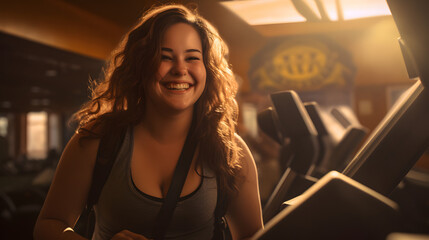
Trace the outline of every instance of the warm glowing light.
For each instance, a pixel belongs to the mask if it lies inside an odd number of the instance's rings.
[[[344,19],[347,20],[361,18],[379,16],[384,16],[391,15],[390,11],[387,4],[385,0],[358,0],[360,1],[352,0],[341,0],[343,8],[344,15]]]
[[[290,1],[272,0],[249,0],[247,1],[232,1],[222,2],[220,3],[236,14],[247,22],[251,25],[260,25],[270,23],[299,22],[305,21],[305,18],[298,14]]]
[[[47,118],[48,116],[46,112],[31,112],[27,114],[27,155],[28,159],[42,159],[46,158],[47,154],[48,147],[47,142]]]
[[[251,25],[260,25],[282,23],[304,22],[306,20],[296,9],[291,0],[245,0],[243,1],[229,1],[221,2],[221,4]],[[342,10],[344,20],[349,20],[361,18],[380,16],[386,16],[391,14],[389,9],[385,0],[340,0],[340,7]],[[335,0],[323,0],[324,7],[331,21],[339,20],[336,2]],[[303,0],[313,11],[316,15],[320,17],[320,13],[314,0]]]

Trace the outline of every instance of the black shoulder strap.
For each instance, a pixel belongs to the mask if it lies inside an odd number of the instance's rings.
[[[91,238],[93,233],[95,223],[95,219],[93,211],[93,206],[97,203],[104,185],[110,173],[114,163],[114,161],[119,152],[121,146],[125,137],[125,135],[128,127],[124,126],[113,130],[103,136],[100,140],[99,146],[93,172],[91,186],[89,191],[86,205],[75,227],[75,231],[88,238]]]
[[[155,240],[160,240],[164,239],[165,232],[169,225],[178,200],[179,200],[182,189],[184,184],[195,152],[196,146],[196,141],[193,135],[194,131],[194,121],[188,133],[177,164],[176,166],[170,186],[161,208],[158,214],[155,222],[155,226],[153,234]]]
[[[124,137],[127,129],[116,129],[107,134],[100,139],[100,143],[97,154],[97,160],[94,167],[93,177],[86,207],[81,215],[87,222],[81,232],[87,237],[91,237],[94,229],[94,220],[91,220],[93,212],[93,206],[97,203],[103,187],[110,173]],[[166,230],[169,224],[181,192],[189,170],[197,144],[193,135],[194,131],[194,122],[193,122],[187,136],[174,173],[172,181],[163,204],[157,217],[154,232],[155,239],[158,240],[163,239]]]
[[[97,158],[94,169],[93,174],[93,178],[87,202],[87,205],[91,206],[95,205],[98,201],[100,195],[104,185],[110,173],[114,163],[115,159],[119,152],[121,146],[125,137],[125,135],[127,130],[126,126],[121,128],[115,129],[110,132],[106,134],[101,138],[97,154]]]
[[[215,218],[215,221],[214,232],[212,240],[232,240],[232,237],[226,220],[225,215],[227,211],[228,203],[228,198],[225,193],[221,190],[219,177],[216,178],[217,182],[217,202],[214,214]]]

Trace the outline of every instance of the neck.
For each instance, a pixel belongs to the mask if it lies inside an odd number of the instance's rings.
[[[188,133],[192,121],[193,109],[183,111],[176,113],[167,113],[159,111],[152,109],[148,107],[141,122],[142,126],[149,135],[153,138],[159,142],[166,143],[173,143],[179,140],[184,140]]]

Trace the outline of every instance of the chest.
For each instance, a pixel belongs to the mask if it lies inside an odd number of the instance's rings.
[[[172,180],[173,176],[180,154],[181,154],[184,142],[180,142],[180,141],[167,144],[154,141],[138,135],[136,135],[133,140],[132,152],[130,161],[131,175],[133,181],[136,187],[145,194],[158,198],[164,198],[166,195]],[[187,174],[187,177],[182,190],[181,197],[188,195],[197,189],[201,182],[201,168],[197,166],[197,159],[198,153],[196,152],[193,157],[191,165]]]
[[[156,217],[162,205],[162,199],[150,197],[145,193],[141,193],[138,188],[131,180],[130,161],[130,155],[124,153],[123,157],[118,158],[104,187],[96,208],[96,217],[97,221],[96,232],[97,239],[109,239],[116,233],[124,229],[150,237],[153,231]],[[204,177],[199,187],[193,192],[178,200],[169,228],[166,233],[166,239],[190,240],[191,239],[210,239],[213,232],[214,220],[214,215],[217,199],[217,188],[216,179],[210,169],[203,168]]]
[[[147,196],[138,191],[138,187],[133,184],[133,180],[131,176],[131,160],[134,147],[132,131],[128,131],[111,172],[104,186],[98,202],[95,208],[96,218],[95,237],[92,239],[109,239],[116,233],[124,229],[150,237],[154,226],[156,217],[162,205],[162,199],[155,199]],[[166,239],[188,240],[207,239],[211,239],[214,228],[214,215],[217,199],[217,185],[215,176],[212,170],[203,164],[201,171],[203,178],[198,175],[201,183],[195,190],[178,201],[169,227],[166,233]],[[185,186],[191,182],[188,177]],[[141,183],[140,187],[149,185]],[[145,175],[137,172],[138,176]],[[150,186],[154,181],[149,181]]]

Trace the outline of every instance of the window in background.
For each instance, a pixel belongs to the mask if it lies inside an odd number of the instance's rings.
[[[6,137],[7,133],[8,125],[8,118],[6,117],[0,117],[0,136]]]
[[[247,131],[247,132],[251,137],[255,138],[258,136],[258,132],[257,113],[257,109],[253,104],[249,103],[242,103],[242,109],[241,109],[243,120],[243,124]]]
[[[27,156],[29,160],[39,160],[47,158],[48,146],[47,142],[48,134],[47,128],[48,120],[48,114],[45,112],[31,112],[27,114]]]
[[[8,144],[6,136],[7,136],[8,121],[7,117],[0,116],[0,165],[2,165],[7,161],[9,157],[9,153]]]

